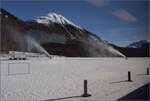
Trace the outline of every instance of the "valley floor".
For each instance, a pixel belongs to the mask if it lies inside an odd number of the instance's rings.
[[[123,58],[67,58],[63,57],[50,59],[48,58],[43,57],[39,58],[31,58],[27,60],[0,60],[1,80],[1,100],[29,100],[27,101],[36,100],[47,100],[52,101],[56,100],[63,101],[95,101],[112,100],[116,100],[149,82],[150,76],[146,75],[146,68],[150,66],[150,58],[129,58],[126,60]],[[83,80],[88,80],[88,92],[93,96],[85,98],[80,97],[83,93]],[[127,75],[128,71],[131,71],[131,78],[134,82],[127,82]]]

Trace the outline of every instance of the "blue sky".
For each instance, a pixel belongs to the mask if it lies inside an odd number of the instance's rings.
[[[2,8],[3,8],[25,21],[30,20],[38,16],[45,15],[49,12],[54,12],[62,15],[74,23],[101,37],[102,39],[120,46],[125,46],[135,41],[144,40],[149,40],[148,23],[148,1],[144,0],[130,1],[124,0],[126,1],[98,0],[71,0],[63,1],[65,0],[60,0],[54,1],[56,0],[30,0],[32,1],[26,0],[21,0],[23,1],[15,0],[2,0],[1,3]]]

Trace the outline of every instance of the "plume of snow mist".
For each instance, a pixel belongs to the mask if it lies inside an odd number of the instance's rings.
[[[101,52],[109,55],[110,56],[119,56],[126,57],[124,55],[115,49],[110,46],[105,42],[102,40],[98,39],[94,36],[90,35],[89,38],[89,44],[92,46],[97,47],[97,49],[98,52]],[[98,47],[96,46],[100,46]],[[102,48],[103,48],[103,49],[102,50]]]
[[[82,38],[79,36],[78,36],[80,40],[83,44],[83,46],[86,50],[90,57],[109,57],[107,56],[112,57],[114,56],[119,57],[117,56],[121,57],[125,57],[123,58],[127,57],[125,56],[121,53],[115,49],[110,46],[102,40],[99,38],[99,39],[93,35],[88,35],[87,38],[83,38],[82,36]]]
[[[14,51],[16,50],[18,51],[29,52],[36,52],[43,53],[50,58],[51,58],[50,54],[36,41],[30,36],[29,37],[29,33],[25,33],[21,31],[19,31],[16,27],[11,26],[7,27],[7,30],[9,34],[8,36],[12,39],[9,39],[13,41],[12,45],[12,47],[15,42],[14,48],[15,46]]]
[[[28,47],[27,50],[28,51],[32,51],[36,50],[38,52],[43,53],[49,57],[50,58],[51,58],[50,54],[35,40],[30,36],[27,36],[26,38]]]

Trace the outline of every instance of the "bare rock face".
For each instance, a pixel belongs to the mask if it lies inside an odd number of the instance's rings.
[[[1,13],[0,18],[1,16],[1,23],[0,21],[1,27],[1,35],[2,39],[1,43],[2,47],[0,50],[0,52],[7,52],[11,50],[27,51],[36,52],[41,52],[42,48],[49,53],[55,55],[67,56],[72,57],[117,57],[123,57],[124,55],[115,49],[113,48],[100,38],[97,36],[88,31],[83,28],[78,26],[71,22],[61,15],[59,15],[55,13],[48,13],[48,15],[39,17],[30,21],[26,21],[26,22],[20,20],[16,17],[6,11],[2,9],[1,8]],[[31,41],[30,40],[35,41],[33,42],[39,45],[32,45]]]

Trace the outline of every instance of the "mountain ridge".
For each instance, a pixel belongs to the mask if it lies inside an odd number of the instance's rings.
[[[6,13],[5,10],[1,10],[2,26],[2,30],[1,37],[4,32],[6,37],[2,40],[3,42],[2,47],[4,48],[0,51],[7,51],[18,50],[23,51],[40,52],[42,48],[49,52],[50,54],[55,55],[60,55],[72,57],[125,57],[124,55],[104,42],[101,38],[83,28],[82,29],[75,26],[71,23],[67,21],[58,21],[57,24],[54,20],[53,22],[54,19],[49,19],[52,23],[48,24],[48,26],[46,26],[42,23],[38,23],[38,22],[32,20],[30,21],[23,21],[15,19],[11,16],[11,14]],[[8,43],[7,44],[7,40],[11,41],[13,42]],[[60,18],[56,17],[56,21]],[[61,42],[57,39],[60,38]],[[19,29],[23,29],[25,31],[23,31]],[[11,47],[13,43],[14,47]],[[21,23],[23,24],[18,24]],[[32,38],[27,38],[30,37]],[[6,46],[8,47],[3,47]]]
[[[145,40],[139,40],[141,41],[137,41],[132,43],[127,46],[129,48],[146,48],[150,46],[150,42],[149,42]]]
[[[125,56],[130,57],[149,57],[150,55],[150,46],[149,42],[144,40],[139,40],[141,41],[137,41],[129,44],[129,45],[122,47],[109,43],[109,45],[110,45],[125,55]],[[127,47],[130,45],[135,45],[132,43],[136,43],[136,46],[139,42],[140,43],[142,42],[143,44],[143,42],[146,43],[141,45],[141,44],[140,45],[140,47]]]

